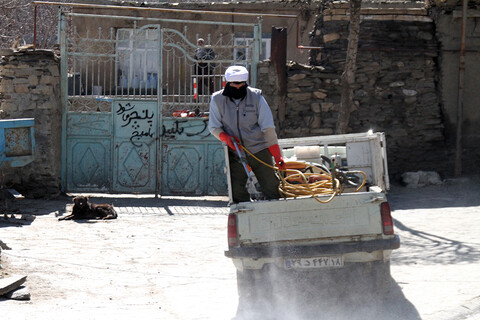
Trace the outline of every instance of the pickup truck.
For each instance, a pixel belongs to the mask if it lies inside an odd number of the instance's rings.
[[[318,195],[318,200],[311,196],[289,197],[276,200],[261,200],[231,204],[228,218],[228,249],[224,254],[232,260],[237,270],[237,282],[239,298],[259,294],[258,287],[267,285],[272,273],[283,276],[294,275],[295,283],[309,275],[324,275],[333,272],[342,272],[345,276],[355,274],[351,281],[365,281],[379,292],[388,291],[390,286],[390,258],[392,250],[399,248],[400,242],[399,237],[394,234],[393,223],[386,195],[389,185],[386,152],[385,133],[374,133],[370,131],[366,133],[282,139],[278,142],[286,160],[303,161],[314,163],[322,163],[333,156],[342,172],[364,172],[366,177],[365,185],[359,191],[355,187],[347,186],[330,200],[331,194]]]

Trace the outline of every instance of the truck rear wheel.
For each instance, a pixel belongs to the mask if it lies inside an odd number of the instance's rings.
[[[239,298],[240,297],[255,299],[262,299],[269,298],[271,291],[271,287],[270,278],[265,270],[252,270],[246,269],[242,271],[237,271],[237,286]]]
[[[255,291],[254,286],[255,284],[253,270],[245,270],[241,271],[237,270],[237,284],[238,294],[240,298],[247,298],[251,297],[255,295]]]
[[[376,294],[380,295],[384,295],[389,293],[391,289],[392,285],[392,279],[390,269],[390,261],[385,262],[383,261],[371,262],[370,278],[372,282],[372,288]]]
[[[245,269],[242,271],[237,271],[237,285],[239,300],[237,312],[237,318],[240,319],[257,319],[264,318],[265,312],[272,309],[269,306],[271,296],[270,285],[265,276],[263,270],[253,270]]]
[[[332,271],[328,280],[336,280],[335,289],[340,292],[347,292],[350,294],[357,294],[361,295],[366,294],[380,296],[388,294],[390,292],[392,285],[392,279],[390,273],[390,262],[378,261],[373,262],[359,263],[354,263],[346,265],[343,269],[338,270],[338,272]]]

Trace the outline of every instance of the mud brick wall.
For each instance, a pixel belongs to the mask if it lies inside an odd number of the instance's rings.
[[[4,52],[0,60],[0,119],[35,118],[35,160],[26,166],[18,168],[9,168],[5,170],[4,184],[17,190],[28,197],[46,197],[59,193],[61,180],[61,126],[62,122],[60,96],[60,83],[59,60],[51,50],[33,50],[28,50]]]
[[[445,145],[444,128],[438,90],[437,71],[438,45],[436,41],[434,23],[427,18],[422,19],[414,18],[421,21],[392,21],[362,20],[361,26],[354,96],[356,108],[350,116],[349,133],[365,132],[370,130],[386,132],[387,152],[390,177],[397,180],[402,173],[407,171],[430,170],[436,171],[445,176],[453,166],[453,156],[449,156]],[[267,100],[272,106],[281,138],[334,134],[336,126],[340,101],[341,73],[343,73],[348,33],[348,22],[344,20],[324,19],[315,33],[314,45],[323,47],[323,50],[312,50],[311,66],[305,66],[293,63],[288,63],[288,78],[285,116],[278,112],[279,99],[276,95],[276,86],[274,69],[265,61],[259,69],[259,87],[263,89]]]

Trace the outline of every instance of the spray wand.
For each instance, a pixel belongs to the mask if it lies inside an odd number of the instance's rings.
[[[239,147],[234,137],[232,137],[232,142],[235,147],[236,150],[247,175],[248,179],[247,178],[246,188],[250,195],[253,200],[260,200],[264,199],[264,196],[262,192],[259,184],[253,172],[250,171],[248,167],[247,162],[245,158],[241,152]]]

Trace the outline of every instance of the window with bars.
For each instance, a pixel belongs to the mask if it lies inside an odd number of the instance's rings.
[[[252,44],[255,38],[252,37],[235,37],[234,44],[235,44],[234,53],[234,59],[239,60],[251,60],[251,48],[253,48]],[[262,60],[269,59],[271,54],[270,50],[271,48],[271,38],[262,38],[262,46],[260,55],[259,59]]]
[[[123,88],[145,89],[152,88],[156,88],[159,56],[158,29],[117,29],[117,40],[116,51],[117,57],[118,87]]]

